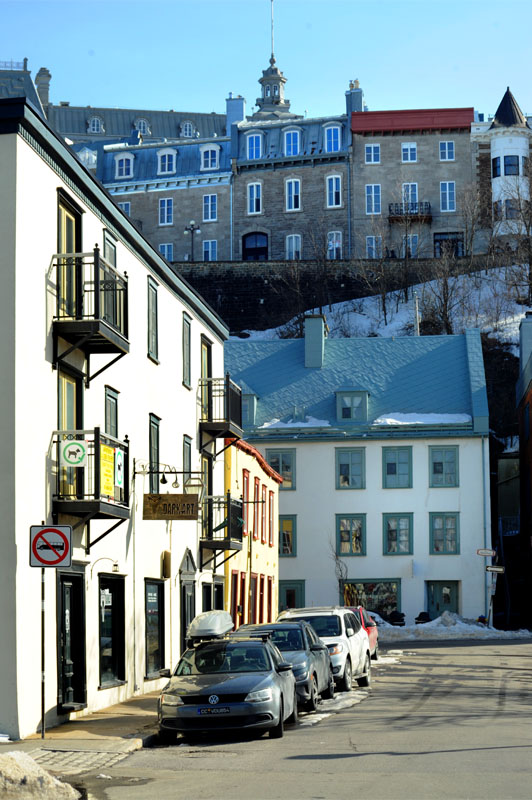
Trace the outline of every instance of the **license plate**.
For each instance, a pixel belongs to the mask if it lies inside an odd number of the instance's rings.
[[[206,708],[199,708],[197,712],[201,715],[227,714],[231,712],[229,707],[208,707]]]

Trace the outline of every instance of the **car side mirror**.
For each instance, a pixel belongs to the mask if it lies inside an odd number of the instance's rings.
[[[292,664],[287,662],[280,662],[277,666],[277,668],[276,668],[279,673],[288,671],[292,669]]]
[[[347,627],[346,632],[347,636],[350,637],[354,636],[355,634],[355,632],[353,628],[349,627]]]
[[[368,628],[377,627],[375,622],[373,621],[371,621],[366,623]]]
[[[159,672],[159,676],[162,678],[169,678],[171,677],[171,673],[170,669],[164,668],[166,669],[160,669]]]
[[[312,643],[310,646],[310,650],[314,652],[326,650],[328,649],[326,645],[321,644],[317,643]]]

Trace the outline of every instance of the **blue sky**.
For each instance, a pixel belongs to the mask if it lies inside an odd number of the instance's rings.
[[[316,117],[344,112],[344,94],[350,79],[359,78],[369,110],[463,106],[472,106],[484,113],[494,113],[508,84],[524,112],[532,115],[532,85],[530,81],[532,3],[527,0],[286,0],[275,0],[275,56],[287,80],[286,91],[294,112]],[[50,101],[81,105],[224,112],[228,92],[245,96],[249,114],[260,90],[257,80],[268,65],[270,53],[270,0],[31,0],[0,0],[0,61],[28,59],[33,77],[42,65],[52,72]]]

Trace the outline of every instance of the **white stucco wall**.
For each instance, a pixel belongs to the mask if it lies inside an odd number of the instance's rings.
[[[366,555],[341,558],[347,569],[347,580],[373,580],[396,579],[401,581],[400,609],[405,613],[407,624],[413,622],[418,613],[427,607],[426,580],[459,581],[459,611],[466,616],[475,617],[486,612],[486,583],[485,560],[476,554],[476,549],[490,546],[489,522],[488,453],[480,438],[446,439],[389,438],[377,441],[294,442],[296,453],[296,490],[280,490],[280,514],[294,514],[297,518],[297,556],[280,558],[280,580],[305,580],[305,605],[335,604],[339,602],[338,580],[335,574],[333,552],[336,547],[336,514],[366,514]],[[382,489],[382,446],[412,446],[413,489]],[[366,489],[335,489],[335,447],[365,447],[366,471]],[[457,512],[459,516],[460,551],[458,555],[434,555],[430,553],[429,512]],[[459,446],[459,488],[429,488],[429,446]],[[413,555],[383,555],[383,517],[385,513],[413,513]],[[292,442],[260,444],[260,450],[292,448]]]

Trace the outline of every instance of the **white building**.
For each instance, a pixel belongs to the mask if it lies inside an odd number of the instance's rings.
[[[434,618],[447,609],[473,618],[488,612],[489,590],[485,561],[476,551],[491,546],[489,486],[488,415],[482,352],[478,330],[459,336],[329,339],[323,316],[306,317],[304,339],[225,342],[225,364],[242,387],[244,437],[254,444],[284,479],[280,489],[280,607],[342,603],[349,606],[361,603],[385,616],[395,611],[404,613],[409,624],[423,610]]]
[[[213,571],[212,551],[227,547],[223,539],[213,540],[213,533],[223,514],[224,477],[223,436],[239,436],[240,393],[223,373],[223,342],[229,333],[221,320],[168,266],[65,145],[23,98],[0,101],[0,252],[2,341],[0,352],[2,429],[0,504],[3,510],[0,569],[0,642],[0,732],[19,739],[37,731],[41,723],[41,562],[58,565],[44,567],[44,706],[46,727],[160,687],[159,669],[172,666],[180,654],[186,625],[196,612],[223,605],[224,570]],[[189,493],[200,509],[199,519],[143,519],[143,494],[164,492]],[[72,526],[72,567],[65,566],[68,544],[51,532],[35,540],[30,567],[30,526]]]

